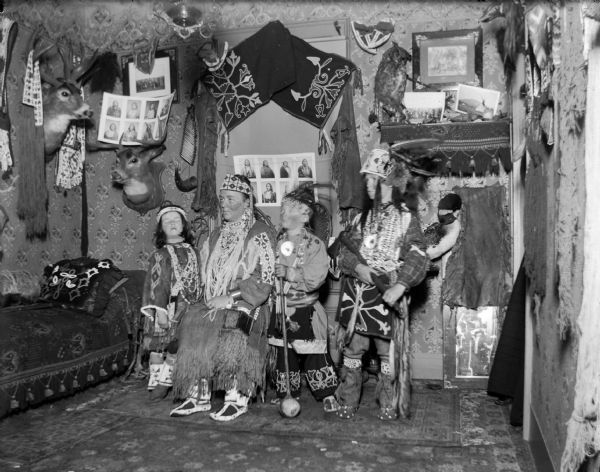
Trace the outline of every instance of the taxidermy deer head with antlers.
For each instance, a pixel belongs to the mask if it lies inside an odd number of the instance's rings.
[[[84,81],[88,76],[97,58],[96,53],[86,59],[82,54],[80,64],[74,67],[73,45],[64,48],[56,44],[43,45],[37,33],[32,36],[32,46],[34,50],[34,62],[38,60],[52,49],[56,47],[63,64],[63,76],[54,77],[40,66],[40,74],[42,82],[42,87],[44,142],[44,151],[47,161],[50,161],[63,142],[71,121],[84,119],[89,120],[92,115],[89,105],[81,98],[81,88]]]
[[[122,198],[126,206],[143,214],[161,205],[164,201],[165,193],[161,180],[161,176],[166,166],[161,162],[155,162],[154,159],[162,154],[167,148],[159,141],[141,141],[139,146],[103,146],[104,149],[115,149],[117,160],[114,168],[111,173],[112,184],[122,187],[123,191]]]

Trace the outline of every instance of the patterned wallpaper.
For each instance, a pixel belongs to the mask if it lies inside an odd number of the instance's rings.
[[[318,20],[349,18],[373,25],[382,19],[391,18],[396,22],[392,40],[410,51],[413,32],[475,28],[486,4],[478,2],[406,2],[222,2],[198,3],[189,1],[209,14],[221,30],[263,25],[276,19],[286,22],[307,22]],[[159,36],[160,46],[174,44],[177,40],[162,21],[153,16],[153,10],[164,5],[158,2],[25,1],[8,0],[5,8],[21,25],[29,27],[42,23],[50,37],[57,38],[66,35],[93,48],[127,51],[139,38]],[[148,257],[153,248],[151,239],[155,224],[153,211],[143,216],[124,206],[119,191],[110,186],[110,169],[114,161],[114,153],[90,153],[86,162],[89,228],[89,255],[98,258],[110,257],[117,266],[126,269],[146,268]],[[50,233],[48,241],[25,241],[23,226],[15,214],[16,196],[15,175],[0,181],[1,202],[9,212],[10,221],[1,239],[6,254],[0,268],[13,269],[21,268],[39,272],[44,264],[64,258],[79,256],[81,205],[81,190],[58,191],[53,188],[53,168],[51,164],[47,168],[50,193],[49,213]],[[166,144],[168,150],[158,159],[168,165],[163,177],[167,198],[189,208],[193,194],[180,194],[174,187],[173,173],[180,147],[183,122],[192,82],[196,79],[194,48],[188,47],[180,57],[179,77],[182,100],[172,108]],[[378,144],[379,134],[368,124],[368,116],[373,104],[373,88],[375,72],[387,44],[375,55],[366,54],[350,37],[350,58],[362,72],[364,95],[357,93],[354,100],[359,147],[363,156]],[[441,374],[442,342],[442,319],[439,307],[440,280],[433,279],[428,282],[430,295],[413,316],[413,355],[431,355],[439,361],[433,369]],[[435,209],[441,193],[449,191],[454,185],[485,185],[493,183],[492,178],[473,179],[432,179],[422,204],[423,225],[427,225],[435,220]],[[504,77],[493,34],[484,29],[484,87],[503,90]],[[9,92],[14,95],[22,79],[23,65],[15,58],[9,72]],[[10,104],[14,127],[18,124],[20,104],[14,96]],[[101,95],[95,94],[89,100],[94,111],[99,114]],[[14,57],[21,57],[19,50]]]

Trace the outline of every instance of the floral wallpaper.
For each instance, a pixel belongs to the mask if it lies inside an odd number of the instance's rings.
[[[181,143],[183,123],[198,65],[195,51],[190,42],[183,42],[153,13],[170,2],[93,1],[24,1],[10,0],[4,3],[6,12],[19,22],[21,29],[9,73],[10,108],[13,127],[18,125],[22,106],[18,98],[24,67],[20,58],[24,49],[23,38],[35,25],[42,24],[47,35],[55,39],[66,36],[93,49],[129,52],[136,41],[145,38],[159,37],[159,47],[176,44],[179,49],[179,84],[182,97],[179,103],[173,105],[168,125],[167,150],[159,159],[168,166],[162,177],[168,199],[189,208],[194,193],[182,194],[175,189],[173,175]],[[493,34],[477,21],[487,4],[479,2],[431,2],[413,1],[391,2],[223,2],[188,2],[205,12],[220,30],[259,26],[276,19],[286,23],[349,18],[369,25],[391,17],[395,23],[394,41],[410,52],[413,32],[484,27],[483,58],[484,68],[483,83],[485,87],[503,91],[504,77]],[[109,258],[122,269],[145,269],[149,255],[153,251],[152,236],[155,226],[154,211],[142,216],[122,204],[120,191],[110,185],[110,170],[115,160],[113,152],[89,153],[85,164],[88,198],[89,256],[99,258]],[[45,241],[26,241],[24,229],[15,212],[17,194],[15,180],[19,178],[19,156],[15,156],[16,166],[12,173],[0,180],[1,203],[8,211],[10,220],[0,240],[6,251],[0,269],[26,269],[39,273],[43,265],[63,258],[80,256],[81,189],[58,190],[53,187],[53,164],[47,166],[47,186],[49,190],[49,238]],[[436,363],[426,376],[441,378],[443,344],[441,311],[439,305],[440,280],[432,279],[427,282],[427,299],[413,312],[413,357],[425,356]],[[350,58],[362,72],[364,94],[355,93],[354,102],[359,147],[363,156],[379,143],[379,132],[368,123],[368,116],[373,106],[374,77],[386,45],[373,56],[361,50],[349,32]],[[421,214],[423,226],[433,222],[440,195],[451,190],[454,185],[487,185],[493,182],[491,178],[466,179],[432,179],[424,197]],[[94,94],[88,99],[92,109],[99,115],[101,94]],[[506,109],[504,92],[501,107]],[[119,82],[114,93],[121,92]],[[218,156],[218,166],[224,157]]]

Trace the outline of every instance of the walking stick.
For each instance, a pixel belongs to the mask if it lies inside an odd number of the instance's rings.
[[[286,380],[287,392],[285,398],[280,402],[279,409],[280,414],[285,417],[290,418],[296,417],[300,413],[301,407],[299,402],[291,395],[288,353],[287,328],[285,306],[285,296],[283,292],[283,285],[284,283],[283,278],[279,278],[280,292],[278,296],[280,305],[283,339],[284,361],[286,373]]]

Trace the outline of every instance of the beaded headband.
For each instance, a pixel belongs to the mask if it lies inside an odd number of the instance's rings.
[[[360,174],[372,174],[385,179],[392,171],[392,164],[389,153],[387,150],[376,148],[371,151],[367,159],[360,170]]]
[[[187,217],[185,212],[181,207],[173,205],[174,206],[167,206],[163,208],[158,212],[157,217],[157,222],[160,222],[161,217],[165,214],[169,212],[176,212],[182,215],[183,219],[187,222]]]
[[[234,175],[232,174],[227,174],[224,179],[222,184],[220,190],[229,190],[239,192],[248,196],[251,197],[253,194],[252,188],[246,183]]]

